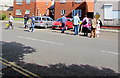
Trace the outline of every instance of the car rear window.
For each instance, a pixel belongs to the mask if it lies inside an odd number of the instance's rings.
[[[55,21],[61,21],[61,18],[59,18]]]

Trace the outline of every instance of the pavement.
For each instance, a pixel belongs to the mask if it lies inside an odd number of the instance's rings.
[[[116,33],[120,32],[120,26],[103,26],[101,29],[101,31],[110,32],[116,32]],[[19,23],[23,24],[24,20],[14,20],[14,23]],[[5,20],[4,20],[0,20],[0,22],[9,22]],[[29,22],[28,23],[29,25]]]

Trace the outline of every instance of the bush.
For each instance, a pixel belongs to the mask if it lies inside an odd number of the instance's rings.
[[[4,14],[0,14],[0,20],[4,20],[6,17],[6,15]]]

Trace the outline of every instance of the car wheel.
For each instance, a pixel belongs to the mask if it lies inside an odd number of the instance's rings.
[[[66,26],[66,30],[68,30],[68,26]]]
[[[49,28],[48,27],[47,23],[45,26],[45,29]]]

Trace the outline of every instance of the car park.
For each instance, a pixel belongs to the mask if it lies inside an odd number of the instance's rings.
[[[45,28],[52,27],[53,21],[54,20],[50,17],[46,16],[36,16],[35,19],[35,27],[44,27]]]

